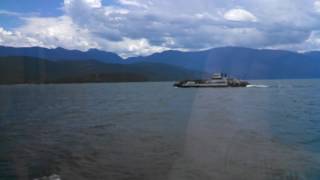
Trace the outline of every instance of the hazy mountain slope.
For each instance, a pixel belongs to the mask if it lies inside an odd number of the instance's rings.
[[[232,47],[227,47],[223,48],[217,48],[205,51],[195,52],[188,52],[170,51],[154,54],[150,56],[134,58],[129,58],[128,60],[136,61],[165,63],[165,64],[178,66],[192,70],[201,71],[210,73],[215,72],[224,72],[242,78],[253,78],[257,79],[262,78],[313,78],[320,77],[320,59],[314,58],[301,54],[288,51],[272,50],[259,50],[246,48]]]
[[[94,65],[102,67],[94,67],[93,69],[99,71],[110,71],[110,69],[123,74],[127,72],[131,72],[132,68],[137,69],[147,75],[152,76],[151,80],[169,80],[178,79],[184,77],[199,77],[200,72],[206,74],[216,72],[224,72],[240,78],[257,79],[290,78],[320,78],[320,52],[315,51],[313,52],[299,53],[287,51],[275,50],[261,50],[238,47],[228,47],[216,48],[204,51],[193,52],[169,51],[154,54],[144,57],[132,57],[125,60],[113,53],[105,52],[97,50],[90,50],[86,52],[68,50],[60,48],[54,49],[36,48],[20,48],[0,47],[0,57],[6,55],[10,56],[19,55],[51,60],[68,65],[69,60],[71,64],[66,71],[59,68],[59,73],[67,71],[75,76],[90,64],[89,59]],[[183,72],[182,70],[189,69],[188,75],[178,76],[175,71]],[[198,75],[190,75],[191,71],[196,73]],[[110,64],[119,64],[116,68]],[[102,62],[109,64],[107,68]]]
[[[0,46],[0,55],[1,57],[10,56],[22,56],[35,57],[43,59],[58,61],[59,60],[85,60],[92,59],[97,60],[108,63],[120,63],[122,62],[122,58],[116,54],[114,53],[102,51],[94,49],[91,49],[85,52],[80,51],[76,50],[69,50],[61,48],[50,49],[38,47],[23,48],[19,48],[9,47]]]
[[[140,81],[163,81],[200,78],[201,73],[195,72],[172,66],[162,64],[140,63],[130,65],[108,64],[93,60],[73,61],[60,61],[58,62],[35,58],[27,57],[0,57],[0,84],[25,83],[52,83],[75,82],[117,82]]]

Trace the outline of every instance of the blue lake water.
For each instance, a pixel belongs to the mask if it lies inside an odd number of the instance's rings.
[[[0,179],[8,180],[21,179],[32,179],[57,174],[62,180],[103,179],[144,179],[161,180],[244,179],[320,179],[320,80],[275,80],[271,81],[252,81],[253,84],[264,85],[269,87],[205,89],[175,89],[170,82],[148,83],[116,83],[49,85],[24,85],[0,86]]]

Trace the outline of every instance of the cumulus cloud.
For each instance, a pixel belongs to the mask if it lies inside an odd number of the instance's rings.
[[[137,0],[118,0],[120,4],[124,5],[133,6],[147,8],[148,6],[147,4],[149,3],[145,1],[140,2]]]
[[[295,49],[302,51],[305,51],[305,49],[319,49],[320,45],[320,31],[313,31],[310,35],[308,39],[302,44],[299,45],[301,46]]]
[[[59,46],[64,47],[70,49],[75,49],[86,50],[86,49],[98,47],[97,43],[92,40],[90,36],[90,32],[85,28],[81,28],[75,24],[73,22],[70,17],[66,16],[62,16],[55,18],[40,18],[42,17],[25,18],[26,24],[22,27],[16,28],[15,31],[20,33],[27,37],[30,37],[37,40],[47,47],[55,47]]]
[[[22,47],[39,46],[46,47],[43,43],[36,39],[31,37],[26,36],[23,34],[19,32],[14,32],[5,30],[4,28],[0,27],[0,44],[8,46],[17,47]]]
[[[174,1],[168,0],[116,0],[111,4],[105,6],[101,0],[64,0],[63,9],[65,15],[58,17],[32,17],[24,18],[25,24],[13,30],[10,35],[7,30],[2,29],[1,44],[10,43],[3,38],[27,38],[20,41],[26,44],[30,43],[48,47],[59,46],[71,49],[78,49],[85,50],[91,48],[98,48],[104,50],[116,52],[123,56],[144,55],[169,49],[192,50],[198,50],[221,46],[241,46],[257,48],[272,48],[283,47],[289,49],[316,49],[320,46],[317,42],[318,36],[315,30],[320,29],[320,13],[316,13],[319,9],[319,0],[315,1],[284,0],[280,2],[276,0],[241,0],[237,1],[213,0],[178,0]]]
[[[38,46],[50,48],[63,47],[69,49],[76,49],[84,51],[93,48],[101,49],[106,51],[111,50],[118,53],[124,57],[128,57],[128,55],[133,55],[150,54],[150,52],[157,52],[166,50],[166,48],[158,46],[152,46],[147,39],[134,39],[124,38],[119,41],[110,41],[100,37],[97,37],[90,33],[88,29],[81,28],[75,24],[73,22],[67,15],[55,18],[41,18],[37,17],[31,18],[25,18],[26,24],[22,27],[15,29],[15,31],[8,31],[0,27],[0,44],[14,47],[21,46],[25,47],[34,46]]]
[[[319,12],[320,14],[320,1],[318,0],[316,0],[314,3],[314,7],[315,11]]]
[[[166,50],[168,50],[169,49],[161,46],[156,46],[150,45],[149,41],[146,39],[133,39],[125,38],[121,41],[115,42],[107,42],[106,45],[108,47],[111,49],[115,49],[121,56],[126,57],[131,56],[146,55],[155,52],[160,52]]]
[[[100,8],[102,6],[101,1],[102,0],[83,0],[79,1],[75,0],[64,0],[64,5],[67,6],[68,6],[74,3],[84,3],[90,7],[93,8]]]
[[[257,20],[257,19],[253,14],[246,10],[242,9],[232,9],[228,11],[224,14],[224,18],[227,20],[234,21],[247,21],[256,22]]]
[[[273,46],[268,47],[266,48],[275,49],[279,49],[288,50],[288,49],[296,51],[303,52],[314,50],[320,50],[319,48],[320,46],[320,31],[312,31],[306,39],[305,41],[298,43],[293,43],[281,44]]]

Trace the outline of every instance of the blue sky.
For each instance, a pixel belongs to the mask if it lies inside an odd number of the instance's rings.
[[[55,17],[60,16],[64,14],[63,8],[64,4],[64,0],[1,0],[0,3],[0,21],[2,26],[8,28],[13,28],[18,26],[22,24],[23,22],[20,18],[20,17],[14,15],[14,13],[21,13],[22,14],[26,16],[36,16],[49,17],[53,16]],[[103,0],[102,3],[104,5],[110,5],[116,3],[112,0]]]
[[[199,50],[223,46],[240,46],[256,48],[282,49],[298,51],[320,50],[320,0],[205,0],[160,0],[40,0],[0,0],[0,45],[21,47],[38,46],[50,48],[61,47],[71,49],[87,50],[93,48],[115,52],[123,56],[144,55],[171,49],[184,50]]]
[[[45,16],[55,16],[63,14],[60,8],[63,4],[63,0],[3,0],[0,2],[1,6],[0,5],[1,9],[14,12],[26,13],[30,13],[35,12]]]
[[[18,15],[19,13],[28,16],[34,15],[35,16],[58,16],[63,14],[63,11],[61,9],[63,2],[63,0],[11,0],[3,0],[1,1],[0,2],[0,20],[1,24],[3,27],[11,29],[17,27],[23,23],[23,22]]]

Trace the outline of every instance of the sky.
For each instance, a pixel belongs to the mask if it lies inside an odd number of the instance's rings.
[[[84,51],[93,48],[117,53],[124,57],[146,55],[167,50],[195,51],[224,46],[238,46],[254,48],[280,49],[296,51],[305,51],[320,50],[320,0],[182,0],[47,0],[0,0],[0,45],[19,47],[26,47],[37,46],[51,48],[62,47],[68,49],[75,49]]]

